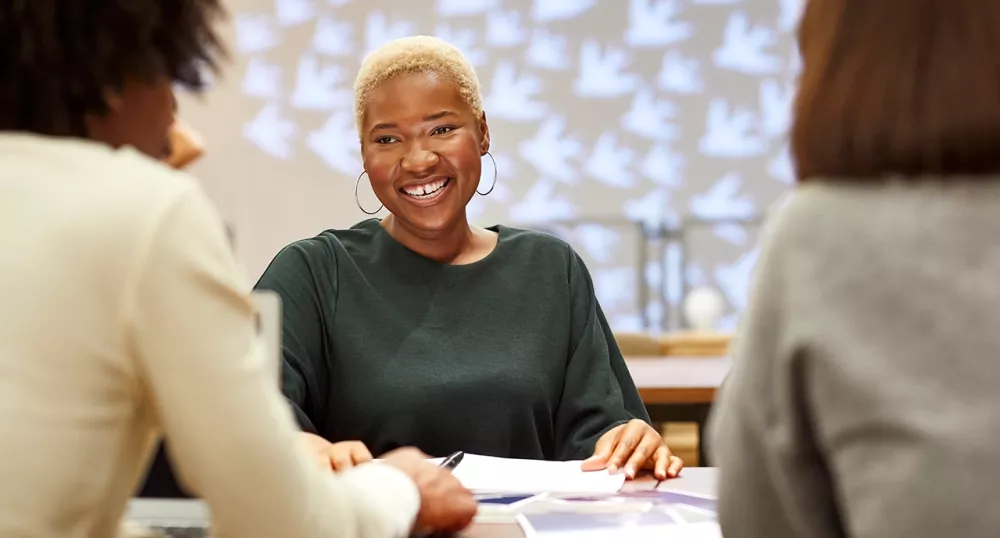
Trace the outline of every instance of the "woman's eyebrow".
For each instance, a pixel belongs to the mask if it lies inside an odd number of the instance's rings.
[[[425,122],[432,121],[446,117],[457,117],[458,114],[449,110],[445,110],[426,116],[421,120]],[[372,132],[384,129],[393,129],[398,128],[398,123],[380,123],[373,126],[370,131]]]
[[[444,110],[424,117],[423,120],[426,121],[433,121],[445,117],[454,116],[458,116],[455,112],[448,110]]]

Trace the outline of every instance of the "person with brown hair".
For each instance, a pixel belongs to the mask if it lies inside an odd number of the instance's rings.
[[[710,448],[720,469],[719,517],[725,537],[878,538],[882,537],[1000,536],[1000,512],[988,508],[1000,502],[1000,459],[995,442],[1000,438],[1000,361],[997,315],[1000,305],[1000,5],[986,0],[809,0],[798,34],[803,61],[790,142],[799,182],[790,201],[774,216],[758,265],[749,308],[734,348],[734,369],[721,390],[710,423]]]
[[[205,499],[212,513],[212,536],[272,538],[283,537],[402,538],[414,530],[456,530],[468,525],[476,511],[475,500],[456,478],[411,447],[393,452],[383,462],[336,474],[320,471],[300,440],[291,411],[278,389],[277,362],[257,332],[249,284],[234,260],[217,212],[196,181],[158,161],[171,154],[168,132],[175,121],[173,85],[197,91],[204,87],[203,69],[215,70],[224,53],[212,25],[224,14],[219,0],[6,0],[0,5],[0,309],[0,535],[30,538],[106,538],[117,534],[124,510],[158,437],[164,433],[185,484]]]

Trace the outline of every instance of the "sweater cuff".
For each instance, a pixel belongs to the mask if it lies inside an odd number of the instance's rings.
[[[419,492],[414,482],[401,471],[391,466],[372,463],[359,466],[339,474],[344,481],[349,483],[350,489],[356,494],[355,499],[361,509],[372,516],[385,522],[393,537],[405,538],[411,535],[420,506]]]

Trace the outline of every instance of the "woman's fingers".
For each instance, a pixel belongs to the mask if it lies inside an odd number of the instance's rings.
[[[616,447],[621,434],[626,425],[620,425],[603,434],[596,444],[594,454],[582,463],[582,471],[595,471],[607,468],[608,462],[613,452]]]
[[[364,463],[370,462],[374,459],[373,456],[367,447],[360,441],[351,442],[350,450],[351,452],[351,459],[356,466]]]
[[[644,434],[638,445],[632,453],[624,467],[626,475],[631,479],[635,477],[638,470],[646,466],[651,459],[660,448],[664,448],[662,437],[650,428]]]
[[[645,428],[650,427],[646,423],[640,420],[632,420],[624,428],[616,447],[608,463],[607,467],[609,472],[614,473],[623,467],[628,459],[642,440],[645,433]]]
[[[334,471],[343,471],[354,467],[360,464],[372,461],[373,457],[365,445],[359,441],[343,441],[345,442],[332,443],[326,447],[326,454]]]
[[[664,444],[658,448],[652,459],[653,465],[654,477],[659,480],[663,480],[667,478],[670,461],[672,456],[668,447]]]
[[[682,459],[676,456],[670,455],[670,462],[667,471],[666,478],[672,478],[677,477],[680,473],[684,466],[684,463]]]

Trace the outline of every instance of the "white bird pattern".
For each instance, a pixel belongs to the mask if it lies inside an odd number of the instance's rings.
[[[467,213],[477,222],[530,226],[576,218],[581,225],[565,227],[566,238],[589,264],[599,299],[615,329],[676,326],[683,297],[680,274],[693,286],[716,288],[725,298],[725,313],[715,326],[731,329],[745,305],[749,276],[756,259],[757,228],[736,221],[757,217],[795,182],[788,147],[791,101],[800,64],[793,33],[801,15],[803,0],[757,3],[741,0],[435,0],[387,9],[357,0],[267,0],[256,8],[234,5],[234,51],[238,68],[234,89],[244,99],[241,135],[251,152],[288,169],[274,180],[299,185],[303,159],[313,159],[353,204],[353,183],[362,169],[353,109],[353,79],[363,56],[389,40],[415,34],[436,35],[456,44],[473,62],[481,81],[498,181],[489,196],[475,195]],[[635,229],[628,221],[644,222],[649,230],[677,226],[694,218],[713,222],[692,229],[687,260],[676,242],[665,244],[665,258],[648,261],[645,280],[654,292],[645,308],[639,306]],[[493,182],[492,161],[484,156],[481,191]],[[605,219],[619,219],[625,227],[603,224]],[[666,311],[657,297],[665,289]]]

